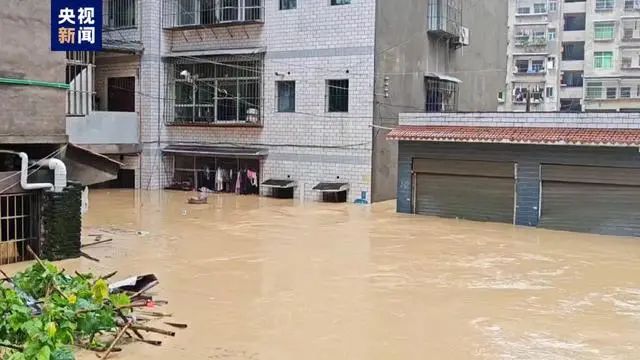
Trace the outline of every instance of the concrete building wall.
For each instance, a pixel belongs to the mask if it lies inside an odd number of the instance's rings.
[[[459,86],[458,109],[462,111],[493,111],[497,110],[496,93],[504,87],[506,66],[507,30],[507,5],[504,0],[462,1],[462,25],[471,29],[470,46],[457,49],[451,48],[449,39],[428,34],[428,1],[404,1],[401,6],[392,1],[378,1],[376,16],[376,48],[374,112],[374,124],[384,127],[391,127],[398,124],[398,114],[405,112],[425,112],[425,73],[435,73],[453,76],[463,81]],[[372,190],[374,201],[393,199],[396,194],[397,170],[397,144],[386,141],[385,136],[389,130],[377,128],[372,130],[373,145]],[[384,96],[385,79],[389,90],[388,98]]]
[[[625,167],[640,168],[640,153],[634,148],[581,147],[563,146],[544,146],[493,144],[428,143],[424,142],[400,142],[399,169],[397,208],[400,213],[412,213],[412,183],[411,176],[412,162],[414,158],[426,158],[459,160],[510,161],[518,164],[518,179],[516,187],[516,214],[515,225],[537,226],[539,219],[540,191],[540,165],[545,164]]]
[[[507,36],[508,2],[501,0],[485,0],[480,2],[476,1],[463,1],[463,26],[470,28],[470,45],[453,52],[452,57],[452,69],[450,74],[461,80],[458,111],[497,111],[497,94],[504,89],[507,69],[507,53],[508,41]]]
[[[8,0],[1,3],[0,10],[0,34],[3,34],[0,43],[0,77],[65,83],[65,54],[61,52],[50,52],[50,2],[38,0]],[[32,86],[17,86],[0,84],[0,103],[2,107],[0,114],[0,143],[62,143],[66,141],[65,128],[65,90]]]

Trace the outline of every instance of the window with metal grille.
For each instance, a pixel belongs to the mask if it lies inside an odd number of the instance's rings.
[[[104,6],[103,13],[104,11],[103,19],[105,30],[113,29],[132,28],[137,25],[136,10],[137,0],[107,0]]]
[[[425,80],[426,104],[426,112],[454,112],[458,110],[458,85],[456,82],[444,80],[432,77],[427,77]]]
[[[586,96],[584,96],[588,99],[598,99],[602,98],[603,92],[602,82],[590,82],[588,84],[587,82],[586,92]]]
[[[295,81],[277,81],[277,97],[278,112],[295,112]]]
[[[349,80],[327,80],[326,84],[327,90],[327,112],[349,112]]]
[[[613,87],[607,87],[606,90],[606,95],[607,99],[615,99],[617,96],[617,88]]]
[[[594,67],[597,69],[613,69],[613,52],[607,51],[605,52],[595,52],[594,55]]]
[[[257,22],[263,19],[263,0],[164,0],[163,6],[164,28],[204,25],[211,25],[238,22]]]
[[[623,98],[630,98],[631,96],[631,87],[621,87],[620,90],[620,97]]]
[[[517,14],[523,15],[531,13],[530,12],[530,8],[528,7],[519,7],[517,10]]]
[[[71,87],[67,90],[66,109],[67,115],[83,116],[88,114],[93,110],[95,102],[95,53],[91,52],[66,52],[66,82]]]
[[[297,8],[297,0],[281,0],[279,1],[280,5],[280,10],[284,10],[295,9]]]
[[[179,124],[254,123],[258,123],[262,101],[262,66],[263,62],[261,56],[231,56],[229,57],[203,57],[177,60],[168,67],[167,92],[172,95],[166,100],[169,107],[165,113],[168,123]]]
[[[596,2],[595,6],[596,10],[609,10],[613,9],[615,1],[616,0],[596,0]]]
[[[614,23],[594,23],[594,40],[612,40],[615,36],[614,31],[615,27]]]
[[[634,10],[640,10],[640,0],[625,0],[624,6],[625,10],[629,11]]]
[[[331,5],[344,5],[351,4],[351,0],[331,0]]]
[[[23,193],[17,194],[0,195],[0,264],[7,264],[31,259],[31,257],[26,249],[28,245],[38,252],[39,216],[39,199],[37,193]]]
[[[535,3],[534,6],[534,13],[538,14],[545,13],[546,13],[546,4],[544,3]]]

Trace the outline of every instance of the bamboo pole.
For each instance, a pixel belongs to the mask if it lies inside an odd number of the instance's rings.
[[[114,240],[112,239],[108,239],[104,240],[96,241],[92,243],[83,244],[82,243],[81,248],[84,248],[89,247],[106,243],[111,242]]]
[[[105,352],[103,356],[100,358],[103,360],[107,358],[111,352],[116,343],[117,343],[124,334],[129,327],[131,327],[131,323],[126,323],[120,330]]]
[[[151,327],[147,326],[139,325],[135,325],[130,327],[133,329],[139,330],[156,333],[168,336],[175,336],[175,332]]]

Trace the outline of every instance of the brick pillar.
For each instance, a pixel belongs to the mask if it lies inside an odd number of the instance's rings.
[[[46,259],[52,261],[80,257],[81,235],[81,196],[83,187],[80,184],[69,182],[67,187],[61,192],[46,191],[44,194],[41,211],[42,223],[41,250],[41,256]]]

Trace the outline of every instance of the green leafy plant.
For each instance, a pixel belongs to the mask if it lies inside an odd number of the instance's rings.
[[[0,360],[70,360],[75,358],[72,349],[72,345],[93,348],[102,348],[106,347],[98,339],[100,334],[114,332],[118,329],[117,320],[126,310],[121,308],[130,304],[130,298],[124,294],[110,294],[108,284],[104,279],[97,278],[90,274],[79,274],[72,276],[66,274],[51,263],[44,262],[36,264],[13,277],[13,287],[0,287]],[[37,299],[42,311],[37,314],[27,305],[26,296]]]

